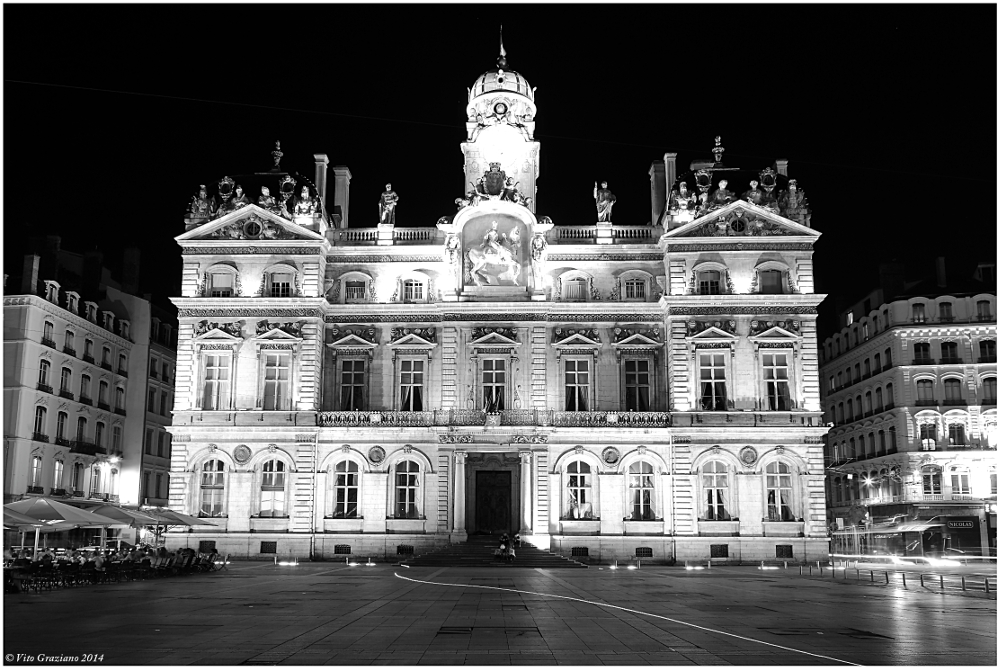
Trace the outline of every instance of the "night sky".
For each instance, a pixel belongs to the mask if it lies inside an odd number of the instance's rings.
[[[275,139],[281,140],[283,168],[312,176],[314,152],[352,169],[350,226],[375,226],[378,195],[388,180],[399,195],[398,226],[431,226],[456,210],[452,201],[462,193],[462,157],[467,89],[481,73],[496,66],[501,22],[509,66],[537,87],[536,140],[541,142],[537,212],[564,226],[594,222],[593,182],[606,179],[617,198],[613,221],[640,225],[650,220],[649,166],[666,152],[677,152],[679,174],[694,160],[709,159],[715,136],[721,134],[725,166],[762,169],[782,157],[811,200],[813,227],[822,232],[815,254],[818,292],[830,293],[823,316],[877,285],[877,263],[890,257],[907,261],[910,277],[932,268],[935,255],[947,255],[950,273],[970,274],[977,260],[996,259],[996,5],[862,5],[558,6],[481,3],[473,5],[401,6],[273,5],[61,6],[5,5],[4,232],[6,271],[16,271],[27,235],[62,234],[64,247],[78,251],[99,247],[113,266],[129,242],[143,248],[142,284],[157,300],[179,293],[181,260],[173,237],[183,232],[183,213],[199,185],[237,174],[269,170]]]

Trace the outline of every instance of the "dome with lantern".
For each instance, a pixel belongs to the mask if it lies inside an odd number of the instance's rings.
[[[484,117],[497,112],[495,108],[497,103],[502,104],[519,118],[531,121],[535,115],[534,90],[523,76],[517,72],[509,69],[505,51],[501,41],[500,55],[497,61],[497,68],[481,74],[469,90],[469,98],[467,111],[470,122],[476,120],[478,113]]]

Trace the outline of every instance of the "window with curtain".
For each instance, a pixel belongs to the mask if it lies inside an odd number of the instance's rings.
[[[783,462],[773,462],[765,468],[767,499],[767,517],[769,521],[793,521],[791,473],[787,464]]]
[[[81,462],[76,462],[73,466],[71,480],[72,489],[75,492],[83,490],[84,466]]]
[[[992,320],[992,315],[990,301],[982,300],[977,302],[977,318],[980,322]]]
[[[405,460],[397,464],[395,470],[396,475],[395,488],[395,507],[394,514],[396,519],[414,519],[419,518],[418,498],[419,476],[419,464],[413,461]]]
[[[52,489],[62,489],[62,484],[64,465],[61,460],[54,460]]]
[[[593,483],[590,464],[582,460],[573,460],[567,464],[566,470],[567,500],[567,518],[580,519],[588,519],[593,517],[592,510],[593,501],[591,492]]]
[[[366,362],[362,360],[341,360],[340,411],[355,411],[365,409],[364,393],[365,387],[365,374]]]
[[[782,272],[778,270],[763,270],[758,273],[759,279],[759,293],[766,294],[783,294]]]
[[[996,377],[990,377],[983,379],[982,385],[983,393],[983,404],[996,404],[997,395],[996,394]]]
[[[232,297],[234,293],[234,275],[227,272],[210,273],[208,292],[208,297]]]
[[[921,323],[926,322],[926,316],[925,305],[921,303],[917,303],[912,306],[913,312],[913,316],[912,320],[916,323]]]
[[[488,358],[482,360],[481,375],[482,373],[483,408],[490,413],[500,412],[506,409],[506,359],[492,359]]]
[[[263,374],[263,387],[262,410],[271,411],[290,410],[291,406],[291,354],[287,352],[262,352]]]
[[[565,411],[590,411],[590,360],[565,360]]]
[[[425,297],[424,281],[409,279],[403,282],[403,298],[405,302],[423,301]]]
[[[791,403],[789,387],[788,358],[788,353],[763,353],[762,358],[768,405],[768,409],[774,411],[786,411],[791,410]]]
[[[109,399],[108,395],[109,391],[109,384],[105,381],[99,381],[99,391],[97,400],[100,405],[108,406]]]
[[[725,354],[721,353],[700,353],[699,358],[700,390],[701,410],[708,411],[718,410],[723,411],[727,409]]]
[[[914,344],[913,351],[914,349],[914,361],[917,362],[931,361],[930,344],[925,342]]]
[[[960,423],[952,423],[948,425],[949,441],[950,445],[966,445],[965,432],[965,425]]]
[[[951,480],[952,494],[971,495],[971,490],[969,480],[969,470],[965,468],[960,468],[956,467],[951,469]]]
[[[71,369],[63,367],[61,370],[60,391],[67,393],[71,392],[72,375]]]
[[[937,438],[937,425],[932,423],[925,423],[920,425],[920,438],[922,446],[924,450],[933,450],[936,444]]]
[[[625,407],[627,411],[636,411],[645,412],[650,410],[650,360],[626,360],[624,364],[625,368]]]
[[[630,519],[634,521],[647,520],[655,520],[653,505],[654,491],[654,471],[652,465],[647,462],[641,461],[630,465],[628,474],[631,515]]]
[[[67,439],[68,413],[59,411],[57,415],[57,420],[56,443],[59,444]]]
[[[86,400],[89,404],[90,399],[91,385],[91,377],[84,373],[81,378],[80,401],[82,402]]]
[[[213,354],[205,353],[203,357],[203,373],[204,383],[203,387],[202,408],[206,410],[224,410],[229,409],[231,404],[230,390],[231,354]]]
[[[423,399],[424,395],[424,370],[425,360],[400,360],[400,411],[424,411]]]
[[[101,468],[96,462],[91,467],[92,476],[90,493],[92,497],[103,493],[102,483]]]
[[[42,484],[42,465],[43,461],[41,456],[32,456],[31,477],[31,485],[34,487],[40,487]]]
[[[76,440],[81,442],[85,440],[86,435],[87,423],[87,419],[82,416],[78,418],[77,423]]]
[[[698,294],[703,295],[716,295],[720,294],[721,280],[721,272],[713,270],[705,270],[698,273]]]
[[[729,477],[727,465],[720,461],[709,461],[702,469],[702,485],[705,504],[704,511],[704,519],[711,521],[727,521],[732,519],[726,507],[729,502]]]
[[[935,403],[934,396],[934,382],[930,380],[917,380],[917,397],[918,403],[931,405]]]
[[[47,442],[48,437],[46,435],[47,409],[42,406],[36,406],[34,420],[34,429],[33,431],[35,436],[44,436]]]
[[[105,425],[103,422],[98,421],[95,426],[95,434],[94,441],[97,446],[103,447],[103,440]]]
[[[121,387],[116,387],[116,397],[115,408],[120,411],[125,410],[125,390]]]
[[[121,452],[122,448],[122,427],[119,425],[114,425],[112,428],[112,450],[115,452]]]
[[[223,461],[218,459],[209,459],[202,465],[200,487],[200,508],[199,515],[206,517],[222,517],[224,513],[225,475],[225,465]]]
[[[259,516],[264,517],[285,517],[285,463],[278,459],[271,459],[263,463],[261,481],[261,499]]]
[[[338,463],[335,468],[334,491],[334,502],[333,517],[348,519],[358,517],[359,471],[358,465],[352,461],[346,460]]]
[[[934,467],[923,468],[921,473],[922,477],[922,488],[924,494],[941,494],[941,472],[940,468]]]
[[[957,404],[961,403],[962,399],[961,383],[958,379],[952,378],[944,379],[944,385],[945,403],[950,404]]]
[[[38,385],[48,387],[50,382],[50,376],[51,364],[49,361],[42,359],[39,363]]]

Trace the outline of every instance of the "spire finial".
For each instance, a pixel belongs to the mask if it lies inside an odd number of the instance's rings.
[[[497,61],[498,68],[505,68],[507,64],[506,57],[506,52],[503,45],[502,36],[502,23],[500,29],[500,56]]]
[[[725,150],[721,145],[721,136],[715,136],[715,147],[711,150],[714,155],[716,163],[721,163],[721,158],[722,154]]]

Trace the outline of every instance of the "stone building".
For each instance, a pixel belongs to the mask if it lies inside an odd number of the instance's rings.
[[[183,261],[174,415],[170,507],[204,517],[216,526],[168,535],[171,546],[213,541],[221,552],[253,558],[274,553],[321,559],[344,553],[393,557],[411,547],[418,553],[480,533],[518,531],[529,542],[555,552],[603,560],[645,557],[658,561],[816,559],[828,553],[818,370],[812,256],[815,239],[803,193],[788,179],[786,160],[760,171],[724,166],[720,139],[709,157],[678,177],[675,153],[650,168],[652,225],[612,222],[614,196],[605,185],[595,191],[596,221],[554,222],[535,213],[540,144],[534,138],[534,89],[502,59],[469,88],[464,181],[455,212],[430,225],[402,226],[390,183],[380,201],[380,217],[348,224],[349,169],[334,166],[332,207],[327,205],[328,158],[317,154],[313,179],[284,170],[277,149],[273,171],[226,178],[198,192],[178,240]]]
[[[112,502],[135,506],[146,500],[140,489],[141,474],[148,465],[143,449],[143,438],[149,418],[145,412],[148,359],[151,349],[159,348],[161,358],[173,360],[172,350],[162,342],[154,344],[150,329],[155,323],[148,298],[138,296],[138,250],[126,250],[123,281],[115,281],[98,251],[79,255],[61,248],[61,239],[51,235],[40,253],[26,254],[21,272],[10,277],[4,291],[4,497],[7,502],[34,495],[55,497],[79,506]],[[165,426],[170,423],[169,400],[160,409],[155,421]],[[169,454],[164,454],[160,477],[169,476]],[[175,322],[169,312],[160,312],[164,328]],[[162,497],[154,502],[166,503],[166,480]]]
[[[879,551],[901,554],[939,554],[949,549],[996,555],[996,455],[997,441],[996,384],[996,296],[994,267],[980,265],[975,278],[948,281],[942,257],[934,280],[903,283],[901,266],[886,263],[881,269],[882,286],[840,315],[842,330],[823,342],[821,357],[825,419],[832,424],[827,443],[827,500],[833,524],[836,551],[851,553]]]

